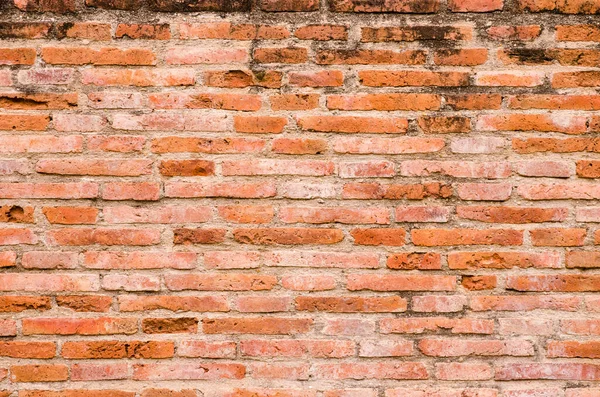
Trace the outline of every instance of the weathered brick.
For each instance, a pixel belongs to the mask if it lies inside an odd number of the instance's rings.
[[[545,397],[598,397],[600,319],[600,249],[600,160],[600,96],[598,0],[8,0],[0,3],[0,164],[0,313],[0,397]]]

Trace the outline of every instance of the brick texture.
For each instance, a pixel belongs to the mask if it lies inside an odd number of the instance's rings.
[[[600,397],[600,192],[600,0],[0,0],[0,397]]]

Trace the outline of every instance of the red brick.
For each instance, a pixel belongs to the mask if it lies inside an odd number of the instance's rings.
[[[496,368],[495,377],[496,380],[535,380],[539,379],[560,380],[579,380],[596,381],[600,376],[600,367],[594,364],[576,363],[513,363],[509,364],[500,365]]]
[[[417,26],[387,27],[365,27],[361,29],[362,33],[362,41],[367,42],[411,41],[434,40],[448,40],[452,41],[461,40],[470,40],[473,33],[471,27],[461,26]]]
[[[483,201],[504,201],[510,198],[512,191],[512,186],[509,184],[481,183],[462,183],[457,186],[457,193],[460,198],[464,200]]]
[[[503,0],[451,0],[449,4],[449,9],[454,12],[487,12],[501,10],[503,7]]]
[[[62,295],[56,297],[56,301],[59,306],[67,308],[77,312],[108,312],[112,304],[112,297],[101,295]]]
[[[543,84],[544,78],[544,74],[539,72],[531,72],[525,71],[521,72],[501,71],[496,72],[478,72],[475,78],[475,85],[489,87],[535,87]]]
[[[378,268],[379,264],[378,255],[374,253],[367,253],[355,252],[351,253],[337,252],[317,252],[310,251],[306,252],[293,250],[295,251],[284,251],[266,252],[264,256],[265,266],[283,266],[304,267],[327,268]]]
[[[144,318],[142,321],[142,332],[149,334],[160,334],[183,333],[191,333],[193,334],[197,332],[198,324],[198,319],[191,317],[178,317],[176,318]]]
[[[549,222],[556,222],[565,221],[569,212],[567,208],[546,208],[524,207],[518,207],[496,206],[492,207],[478,206],[458,206],[456,209],[457,216],[461,218],[474,220],[491,223],[504,223],[519,224]]]
[[[361,290],[386,291],[453,291],[456,287],[456,278],[453,276],[436,276],[392,275],[360,274],[356,274],[347,276],[347,288],[352,291]]]
[[[90,22],[82,22],[78,23],[66,23],[55,25],[55,36],[60,39],[67,38],[85,39],[101,41],[106,41],[111,39],[111,28],[110,24]]]
[[[132,334],[138,331],[137,319],[133,318],[117,318],[101,317],[99,318],[36,318],[24,319],[22,323],[23,331],[23,335],[101,335],[124,334]]]
[[[538,309],[554,310],[573,311],[577,310],[581,302],[581,298],[555,295],[533,296],[516,296],[512,295],[496,296],[485,296],[483,295],[471,298],[471,308],[475,311],[487,311],[491,310],[500,311],[526,311]]]
[[[180,228],[173,230],[173,240],[174,244],[215,244],[222,243],[225,239],[226,229],[206,228],[199,228],[195,229],[185,228]]]
[[[537,246],[579,246],[583,245],[587,232],[585,229],[578,229],[572,228],[570,229],[550,228],[544,229],[536,229],[530,230],[530,236],[532,241],[532,245]]]
[[[265,63],[270,64],[274,63],[293,64],[305,63],[308,60],[307,49],[299,47],[291,47],[287,48],[258,48],[253,51],[253,60],[258,63]]]
[[[133,86],[137,87],[160,86],[187,86],[194,85],[195,81],[195,74],[193,70],[187,69],[114,69],[107,68],[105,69],[87,69],[83,71],[81,79],[83,84],[99,86]],[[136,94],[128,94],[132,96]]]
[[[289,83],[294,86],[307,87],[333,87],[342,86],[344,82],[344,76],[342,71],[336,70],[324,70],[326,71],[310,72],[289,72]]]
[[[5,22],[0,24],[0,35],[4,38],[39,39],[42,38],[48,38],[52,26],[50,23],[38,22]]]
[[[168,289],[173,291],[190,290],[218,291],[220,290],[241,291],[250,290],[255,291],[268,290],[272,289],[277,282],[276,277],[267,275],[237,274],[230,273],[226,274],[190,274],[180,275],[174,274],[165,276],[165,284]]]
[[[72,380],[79,381],[90,381],[113,380],[117,380],[126,379],[128,376],[128,367],[127,363],[105,364],[82,363],[80,364],[72,364],[70,370],[70,376]]]
[[[599,342],[595,341],[588,342],[566,341],[549,341],[547,345],[547,357],[567,357],[594,358],[598,358],[599,353],[598,352]]]
[[[234,125],[236,132],[245,133],[257,133],[261,134],[266,133],[281,133],[284,129],[288,122],[286,117],[253,116],[236,116],[234,120]]]
[[[160,196],[160,186],[158,183],[150,182],[111,182],[104,184],[102,192],[102,198],[105,200],[136,200],[147,201],[158,200]]]
[[[330,109],[345,110],[380,110],[384,111],[401,110],[437,110],[440,108],[441,96],[433,94],[391,93],[393,94],[371,94],[349,95],[329,95],[327,98],[327,106]]]
[[[598,320],[594,319],[567,319],[560,321],[560,328],[561,332],[566,334],[573,335],[598,335]]]
[[[600,257],[598,251],[568,251],[565,257],[566,267],[569,268],[584,268],[582,269],[600,267]]]
[[[326,340],[321,339],[317,340],[303,339],[265,339],[261,340],[257,339],[244,340],[240,342],[240,350],[243,355],[253,357],[303,357],[305,356],[319,358],[338,358],[350,356],[354,354],[354,342],[345,340]]]
[[[217,50],[209,48],[197,47],[173,47],[168,49],[165,58],[167,64],[172,65],[216,64],[225,64],[245,62],[248,58],[248,53],[246,49],[238,48],[222,48]]]
[[[133,369],[133,379],[154,381],[163,380],[197,380],[234,379],[240,379],[244,377],[245,373],[245,368],[242,364],[224,363],[214,363],[161,364],[160,363],[134,364]]]
[[[22,254],[21,265],[27,269],[72,269],[78,267],[78,257],[77,253],[63,252],[30,251]]]
[[[392,254],[388,256],[386,264],[388,268],[398,270],[412,270],[416,269],[421,270],[441,270],[441,256],[436,253],[420,253],[414,252],[412,253],[402,253]]]
[[[136,159],[128,160],[124,159],[104,160],[91,160],[76,158],[70,159],[44,159],[37,162],[36,167],[36,171],[40,173],[68,175],[95,175],[124,176],[138,176],[151,173],[151,160]]]
[[[404,229],[384,228],[375,228],[371,229],[354,229],[350,232],[355,244],[360,245],[376,246],[380,245],[389,246],[401,246],[405,244],[406,236],[406,232]]]
[[[512,276],[507,279],[506,289],[521,291],[553,291],[568,292],[597,291],[600,287],[600,278],[594,275],[574,274],[566,275],[551,275],[529,276]]]
[[[441,363],[436,365],[436,377],[441,380],[466,380],[471,381],[492,379],[493,373],[492,367],[488,364],[482,363]]]
[[[174,182],[165,184],[165,197],[180,197],[184,198],[197,197],[218,197],[241,198],[252,198],[271,197],[275,195],[275,186],[271,183],[255,183],[251,182],[243,183],[238,182],[236,183],[227,182],[217,183],[197,183]]]
[[[457,178],[476,178],[497,179],[506,178],[511,175],[511,171],[509,163],[503,162],[484,162],[480,163],[465,161],[462,162],[454,161],[416,160],[409,160],[401,163],[400,168],[400,173],[404,176],[427,176],[437,173]]]
[[[445,144],[444,139],[430,138],[415,138],[411,137],[405,138],[366,138],[345,137],[341,138],[334,138],[333,143],[333,148],[335,152],[340,153],[367,154],[402,154],[423,153],[438,152],[444,148]]]
[[[261,151],[265,146],[265,142],[259,139],[245,138],[205,138],[183,137],[165,137],[161,138],[156,138],[152,140],[151,151],[158,153],[182,153],[186,152],[195,153],[249,153]]]
[[[434,53],[434,63],[439,65],[458,66],[475,66],[484,64],[488,58],[488,52],[486,49],[476,48],[470,49],[449,49],[439,50]]]
[[[424,364],[417,362],[402,362],[398,363],[382,362],[373,362],[369,363],[362,363],[352,364],[348,363],[330,364],[319,364],[315,367],[318,379],[334,380],[355,379],[353,380],[376,379],[382,380],[387,379],[402,380],[411,379],[415,380],[428,378],[428,372]]]
[[[553,320],[541,319],[504,318],[499,318],[499,334],[511,335],[515,334],[520,335],[551,335],[554,331],[554,324]]]
[[[260,2],[262,11],[273,12],[304,12],[317,11],[319,8],[319,2],[316,0],[261,0]]]
[[[511,245],[523,245],[523,230],[501,229],[487,229],[483,230],[463,229],[413,229],[411,235],[414,245],[433,246],[475,245],[500,245],[504,246]]]
[[[418,344],[418,349],[427,356],[442,357],[475,356],[532,356],[534,353],[533,345],[529,341],[523,340],[469,340],[447,339],[422,339]]]
[[[239,223],[251,223],[255,224],[260,223],[270,223],[274,215],[274,211],[273,207],[267,206],[243,206],[219,206],[217,209],[220,217],[230,222]]]
[[[497,277],[493,275],[484,275],[482,276],[463,276],[461,280],[461,285],[466,289],[471,291],[475,291],[495,289],[497,285]]]
[[[335,289],[336,285],[336,281],[333,276],[323,275],[298,275],[296,276],[283,276],[281,283],[283,288],[296,291],[319,291]]]
[[[36,53],[35,49],[31,48],[0,48],[0,65],[33,65],[35,61],[36,57]]]
[[[531,41],[538,37],[541,33],[541,26],[537,25],[521,25],[515,26],[500,25],[496,26],[492,26],[486,30],[487,34],[493,39],[497,40],[516,41]]]
[[[50,231],[46,233],[49,244],[70,246],[89,245],[99,244],[100,245],[153,245],[158,243],[160,239],[160,234],[158,230],[129,229],[89,228],[64,228]]]
[[[109,274],[102,277],[102,289],[109,291],[116,291],[120,290],[132,292],[147,291],[156,291],[160,290],[160,279],[154,276],[136,275],[129,275]]]
[[[284,94],[282,95],[278,95],[270,96],[269,98],[271,105],[271,109],[276,111],[283,110],[307,110],[314,109],[318,107],[319,98],[319,94]]]
[[[326,207],[284,207],[279,209],[279,219],[285,223],[312,223],[316,224],[327,223],[366,224],[390,224],[389,210],[382,208],[347,209]]]
[[[37,389],[35,390],[22,390],[18,393],[25,397],[82,397],[86,396],[101,397],[134,397],[136,393],[116,390],[80,389],[47,390],[41,390]]]
[[[159,172],[164,176],[207,176],[214,175],[214,169],[215,167],[213,162],[204,160],[163,160],[159,166]]]
[[[231,318],[205,319],[201,322],[204,333],[209,334],[282,334],[290,335],[307,333],[310,329],[313,323],[313,319],[299,318],[265,317],[257,318],[246,317],[242,318]]]
[[[203,257],[205,268],[224,269],[237,269],[256,268],[260,266],[261,260],[261,256],[259,252],[253,251],[205,251]]]
[[[200,130],[214,132],[226,130],[227,116],[221,115],[201,115],[185,114],[163,113],[154,113],[145,115],[117,114],[113,115],[112,124],[113,128],[121,130],[140,131],[146,130],[153,131],[171,129],[178,131],[196,131]]]
[[[367,71],[359,71],[358,76],[361,84],[368,87],[394,87],[417,86],[429,86],[450,87],[467,86],[468,84],[469,73],[461,72],[442,72],[420,71],[406,70],[408,71],[390,71],[371,70]]]
[[[208,86],[231,88],[239,88],[256,86],[270,88],[279,88],[281,85],[282,73],[277,71],[255,71],[241,70],[220,71],[209,71],[204,73],[205,84]]]
[[[384,119],[374,118],[358,117],[336,116],[307,116],[298,119],[298,124],[300,128],[310,131],[323,132],[361,133],[402,133],[406,132],[408,125],[408,120],[401,118]]]
[[[502,151],[507,146],[507,142],[504,138],[498,137],[475,137],[473,138],[464,138],[454,139],[451,143],[450,150],[455,153],[478,154],[497,153]]]
[[[10,368],[11,376],[10,378],[12,382],[58,382],[67,380],[69,377],[69,368],[63,364],[50,365],[52,364],[45,365],[41,365],[12,365]]]
[[[92,92],[87,95],[89,100],[89,104],[92,108],[109,109],[125,109],[129,108],[133,109],[142,108],[144,100],[141,94],[137,93],[106,92]]]
[[[170,26],[167,24],[126,24],[122,23],[116,26],[115,38],[145,39],[168,40],[171,38]]]
[[[412,298],[411,307],[412,311],[417,312],[438,312],[443,313],[460,312],[466,304],[466,298],[462,296],[454,296],[432,295],[426,295],[422,296],[416,296]]]
[[[215,295],[202,297],[194,296],[179,296],[161,295],[145,296],[123,295],[119,297],[119,310],[125,312],[138,312],[152,310],[158,310],[162,309],[175,312],[184,311],[213,312],[223,312],[229,311],[229,307],[224,297]]]
[[[423,65],[426,61],[426,52],[419,50],[392,51],[390,50],[323,50],[316,53],[316,63],[323,65],[336,65],[345,64],[356,65],[385,64]]]
[[[254,296],[244,296],[236,299],[236,304],[238,312],[262,312],[266,313],[281,312],[289,310],[290,305],[292,301],[290,297],[276,297]]]
[[[184,23],[179,25],[180,39],[218,39],[241,40],[252,40],[269,39],[274,40],[288,38],[291,34],[284,26],[270,25],[232,24],[228,22],[210,22],[208,23]]]
[[[27,310],[31,310],[44,311],[50,309],[51,305],[50,298],[42,296],[13,295],[5,295],[0,298],[0,312],[4,313],[13,312],[21,312]]]
[[[506,251],[500,252],[492,251],[494,252],[452,252],[448,254],[448,265],[450,269],[477,269],[481,268],[502,269],[508,269],[516,267],[521,268],[561,268],[560,258],[558,254],[553,252],[539,253],[517,252]]]
[[[513,109],[542,109],[565,110],[595,110],[600,109],[600,96],[594,95],[537,95],[521,95],[511,96],[509,100],[509,107]]]
[[[109,223],[115,223],[119,224],[124,223],[182,223],[188,222],[191,223],[201,223],[209,221],[212,217],[212,213],[208,207],[198,206],[200,207],[184,206],[167,206],[152,208],[143,208],[126,206],[117,206],[105,207],[103,212],[104,220]]]
[[[324,297],[310,296],[300,296],[295,299],[296,310],[313,312],[313,311],[336,312],[340,313],[357,312],[377,313],[378,312],[399,312],[406,311],[407,305],[406,300],[398,297],[338,297],[328,296]]]
[[[5,341],[0,343],[0,356],[12,358],[29,358],[46,359],[55,357],[56,345],[54,342],[33,341],[29,342],[17,341]]]
[[[300,138],[296,139],[292,138],[279,138],[273,140],[271,148],[273,152],[283,154],[321,154],[327,151],[328,145],[327,141],[323,139],[312,139],[310,138],[306,139]]]
[[[446,104],[454,110],[471,110],[494,109],[500,109],[502,100],[502,96],[498,94],[464,94],[462,95],[449,95],[445,96]]]
[[[346,40],[348,37],[347,27],[342,25],[308,25],[297,28],[294,32],[294,35],[301,40],[317,40],[321,41],[336,40]]]
[[[339,176],[342,178],[362,178],[391,177],[396,176],[395,164],[388,161],[372,161],[368,162],[351,162],[353,163],[346,162],[339,165]]]
[[[405,207],[397,207],[394,218],[398,222],[447,222],[450,214],[450,209],[443,207],[429,207],[425,206],[421,207],[417,206],[409,206]]]
[[[72,274],[55,274],[31,273],[2,273],[0,276],[0,290],[7,291],[47,291],[51,292],[68,291],[95,291],[99,289],[99,281],[97,275]]]
[[[557,25],[556,28],[556,39],[559,41],[588,41],[595,42],[600,41],[600,31],[597,26],[593,25]]]
[[[16,260],[16,256],[17,258],[16,252],[12,251],[4,251],[0,252],[0,268],[11,267],[15,266]]]
[[[127,49],[123,49],[108,47],[97,49],[93,49],[85,47],[43,47],[41,51],[42,58],[46,63],[51,64],[82,65],[88,64],[99,65],[154,65],[156,62],[155,54],[150,50],[133,48]]]
[[[148,95],[151,108],[164,109],[215,109],[230,110],[253,111],[259,110],[261,106],[260,96],[240,94],[239,95],[229,94],[196,93],[192,94],[172,92],[165,92],[162,93]],[[194,84],[193,77],[190,84]]]
[[[421,184],[399,184],[383,185],[375,183],[350,183],[344,185],[343,198],[352,199],[374,199],[378,198],[397,199],[405,198],[411,200],[421,200],[428,197],[445,198],[452,196],[452,189],[450,185],[442,184],[438,182]]]
[[[234,358],[236,354],[236,342],[207,342],[200,340],[189,340],[187,341],[182,341],[180,344],[177,352],[179,356],[183,357],[202,358]]]
[[[341,230],[337,229],[295,228],[265,228],[261,229],[235,229],[233,233],[235,240],[241,243],[247,244],[288,245],[313,244],[334,244],[343,240],[344,236]]]
[[[243,176],[264,175],[289,175],[312,176],[323,176],[333,174],[334,169],[334,165],[331,161],[311,160],[284,160],[262,159],[256,160],[248,160],[226,161],[222,162],[222,174],[226,176],[232,176],[239,175]]]
[[[512,131],[528,131],[551,132],[560,132],[570,134],[580,134],[587,131],[587,118],[583,116],[552,115],[538,114],[509,114],[500,116],[483,116],[477,119],[476,128],[482,131],[501,131],[505,130]]]

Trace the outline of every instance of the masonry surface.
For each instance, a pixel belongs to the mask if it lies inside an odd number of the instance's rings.
[[[0,397],[600,397],[600,146],[600,0],[0,0]]]

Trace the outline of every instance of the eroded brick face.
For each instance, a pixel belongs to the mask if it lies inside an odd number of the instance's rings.
[[[0,397],[600,397],[600,191],[600,0],[5,0],[0,2]]]

